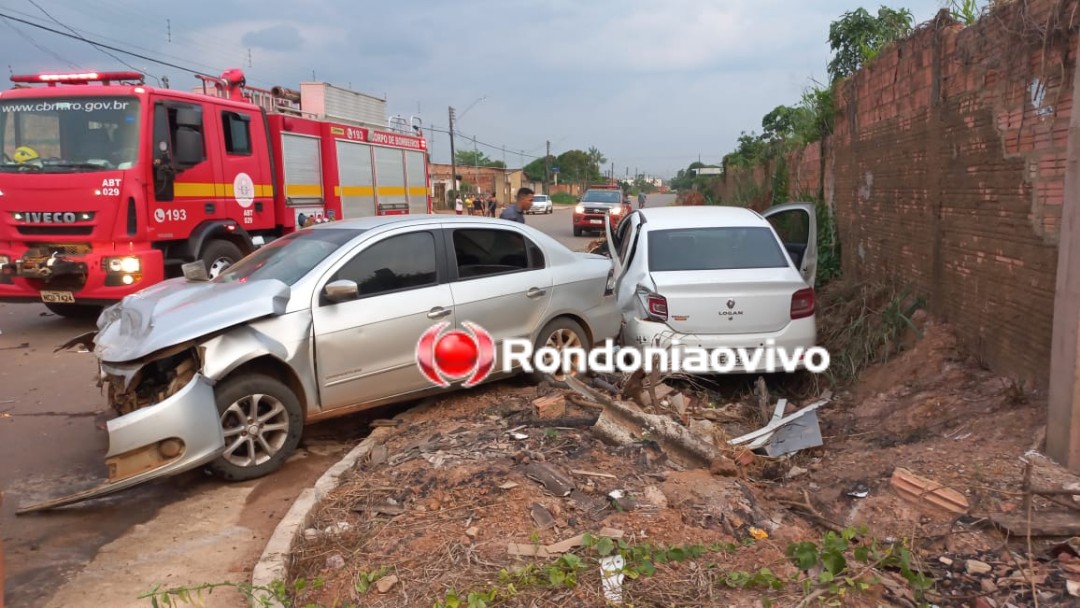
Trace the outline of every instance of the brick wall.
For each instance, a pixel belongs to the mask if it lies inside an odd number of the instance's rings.
[[[994,368],[1045,387],[1048,377],[1059,223],[1063,201],[1066,150],[1080,0],[1029,0],[1009,4],[969,27],[960,26],[941,14],[907,39],[891,47],[852,78],[837,85],[838,114],[833,136],[787,158],[792,194],[824,187],[825,199],[836,212],[845,275],[856,279],[899,278],[927,296],[932,314],[955,325],[969,348]],[[718,190],[723,200],[734,200],[749,182],[766,191],[753,206],[771,203],[768,166],[726,174]]]

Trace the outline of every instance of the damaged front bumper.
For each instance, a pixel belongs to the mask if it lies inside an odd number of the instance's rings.
[[[160,402],[133,410],[108,422],[109,448],[106,457],[108,480],[94,488],[19,509],[19,514],[61,507],[123,490],[148,481],[184,472],[211,462],[223,452],[225,443],[212,385],[201,373],[194,373],[189,382],[176,392]]]

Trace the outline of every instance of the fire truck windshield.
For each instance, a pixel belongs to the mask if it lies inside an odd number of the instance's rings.
[[[0,172],[29,172],[66,173],[114,170],[131,168],[137,162],[139,149],[140,101],[134,97],[88,97],[21,99],[0,99]]]

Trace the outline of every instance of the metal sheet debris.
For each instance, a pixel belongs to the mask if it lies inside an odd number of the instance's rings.
[[[787,424],[780,427],[771,437],[771,441],[763,447],[768,456],[776,457],[806,449],[822,446],[823,441],[816,411],[812,410]]]

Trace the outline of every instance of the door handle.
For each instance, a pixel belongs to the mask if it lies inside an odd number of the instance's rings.
[[[440,307],[432,308],[426,316],[431,319],[436,319],[444,317],[450,315],[453,311],[450,309]]]
[[[530,298],[534,298],[539,297],[545,295],[547,290],[534,287],[526,291],[526,296]]]

